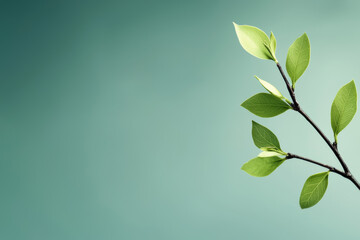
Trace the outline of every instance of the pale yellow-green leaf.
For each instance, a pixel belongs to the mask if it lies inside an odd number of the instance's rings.
[[[277,152],[265,151],[264,151],[260,153],[259,152],[258,157],[262,157],[262,158],[266,157],[281,156],[281,154]]]
[[[308,65],[309,65],[310,57],[310,43],[307,35],[304,32],[304,34],[295,40],[295,41],[290,47],[288,51],[286,62],[286,68],[289,75],[292,81],[292,85],[294,88],[296,82],[305,71]]]
[[[273,33],[274,32],[271,32],[270,37],[270,47],[271,53],[275,62],[277,63],[277,60],[275,55],[276,51],[276,46],[277,44],[276,39]]]
[[[276,39],[273,33],[274,32],[271,32],[270,39],[270,47],[272,50],[274,54],[275,54],[277,42],[276,43]]]
[[[283,96],[278,89],[271,84],[267,82],[266,81],[261,79],[256,76],[255,77],[260,83],[268,92],[281,99],[283,98]]]
[[[268,59],[275,60],[269,50],[270,44],[270,40],[268,36],[261,30],[255,27],[247,25],[239,25],[235,23],[234,24],[234,25],[236,32],[238,38],[241,45],[247,52],[256,57],[262,59]]]

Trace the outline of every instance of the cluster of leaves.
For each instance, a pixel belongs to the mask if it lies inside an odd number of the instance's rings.
[[[252,176],[261,177],[269,175],[278,167],[287,160],[288,153],[282,150],[279,142],[274,133],[265,127],[254,121],[252,123],[252,136],[254,143],[262,152],[256,157],[252,159],[243,165],[242,169]],[[259,93],[251,97],[240,105],[252,113],[258,116],[266,118],[273,117],[293,108],[293,103],[281,94],[279,90],[271,84],[255,76],[268,93]],[[234,23],[236,33],[242,47],[249,53],[257,58],[271,60],[278,64],[278,61],[275,55],[276,51],[276,39],[272,31],[269,38],[262,30],[255,27],[246,25],[238,25]],[[331,106],[331,124],[334,135],[335,144],[337,144],[337,136],[350,122],[354,116],[357,108],[357,95],[354,81],[351,81],[339,90]],[[286,69],[292,83],[292,90],[294,90],[297,81],[305,71],[310,62],[310,42],[305,32],[304,34],[295,40],[288,50],[286,62]],[[319,202],[323,196],[327,188],[328,182],[329,171],[313,174],[306,181],[300,195],[300,204],[301,208],[308,208],[313,206]]]

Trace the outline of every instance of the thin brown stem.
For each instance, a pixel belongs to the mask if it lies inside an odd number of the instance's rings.
[[[306,159],[302,157],[300,159],[328,168],[331,171],[337,173],[353,182],[356,187],[360,190],[360,185],[359,183],[354,177],[350,171],[347,165],[340,154],[337,147],[337,144],[333,144],[313,121],[301,108],[298,102],[297,102],[294,90],[290,85],[284,72],[281,66],[277,61],[276,64],[278,68],[287,87],[287,89],[290,95],[293,102],[291,105],[293,109],[301,114],[312,126],[319,134],[327,144],[330,148],[340,163],[344,171],[344,172],[338,170],[330,166],[308,159]]]
[[[297,102],[295,94],[293,89],[290,85],[288,80],[287,79],[287,78],[282,69],[281,65],[277,62],[276,64],[284,80],[287,87],[287,89],[293,102],[293,105],[292,106],[295,111],[299,106],[298,102]]]
[[[290,153],[288,153],[286,157],[287,159],[291,159],[294,158],[303,160],[317,165],[328,169],[332,172],[336,173],[346,178],[347,178],[347,174],[346,176],[345,172],[339,170],[332,166],[321,163],[298,155]]]
[[[292,158],[300,159],[325,168],[329,169],[329,171],[336,173],[342,176],[343,177],[349,179],[360,191],[360,185],[357,181],[351,174],[349,175],[346,173],[335,168],[335,167],[318,162],[295,154],[289,153],[288,153],[286,157],[286,159],[294,159]]]
[[[339,161],[343,168],[346,173],[350,173],[350,172],[346,164],[340,154],[338,150],[325,135],[319,128],[310,118],[300,107],[299,108],[297,111],[308,121],[319,134],[327,144],[333,152]]]

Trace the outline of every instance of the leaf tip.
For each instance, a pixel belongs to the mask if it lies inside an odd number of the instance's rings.
[[[245,171],[245,167],[246,163],[244,163],[241,168],[241,170]]]
[[[304,32],[301,36],[300,38],[305,38],[309,43],[309,39],[308,36],[306,32]]]
[[[259,125],[256,121],[252,120],[252,127],[257,126],[255,125]]]

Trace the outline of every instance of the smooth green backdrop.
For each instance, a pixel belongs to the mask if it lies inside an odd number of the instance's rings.
[[[252,115],[239,105],[244,100],[263,89],[253,75],[270,82],[285,94],[286,90],[273,62],[254,58],[242,49],[236,37],[232,22],[257,26],[267,32],[273,31],[277,39],[277,57],[284,67],[287,48],[306,30],[312,46],[310,66],[297,83],[296,90],[299,102],[327,134],[331,136],[330,107],[338,89],[353,79],[360,90],[360,13],[360,3],[356,1],[243,1],[239,0],[181,1],[116,1],[112,0],[94,1],[42,1],[2,1],[0,5],[0,158],[0,240],[111,240],[116,239],[135,240],[299,239],[355,239],[359,238],[360,193],[349,181],[330,174],[328,191],[321,202],[311,209],[301,210],[298,203],[302,186],[307,177],[324,169],[296,160],[286,162],[267,178],[254,178],[240,170],[241,165],[259,153],[251,138],[251,119],[267,126],[278,136],[282,149],[339,166],[330,151],[311,127],[296,113],[289,111],[275,118],[263,119]],[[339,136],[339,147],[354,174],[360,179],[360,115],[359,114]]]

